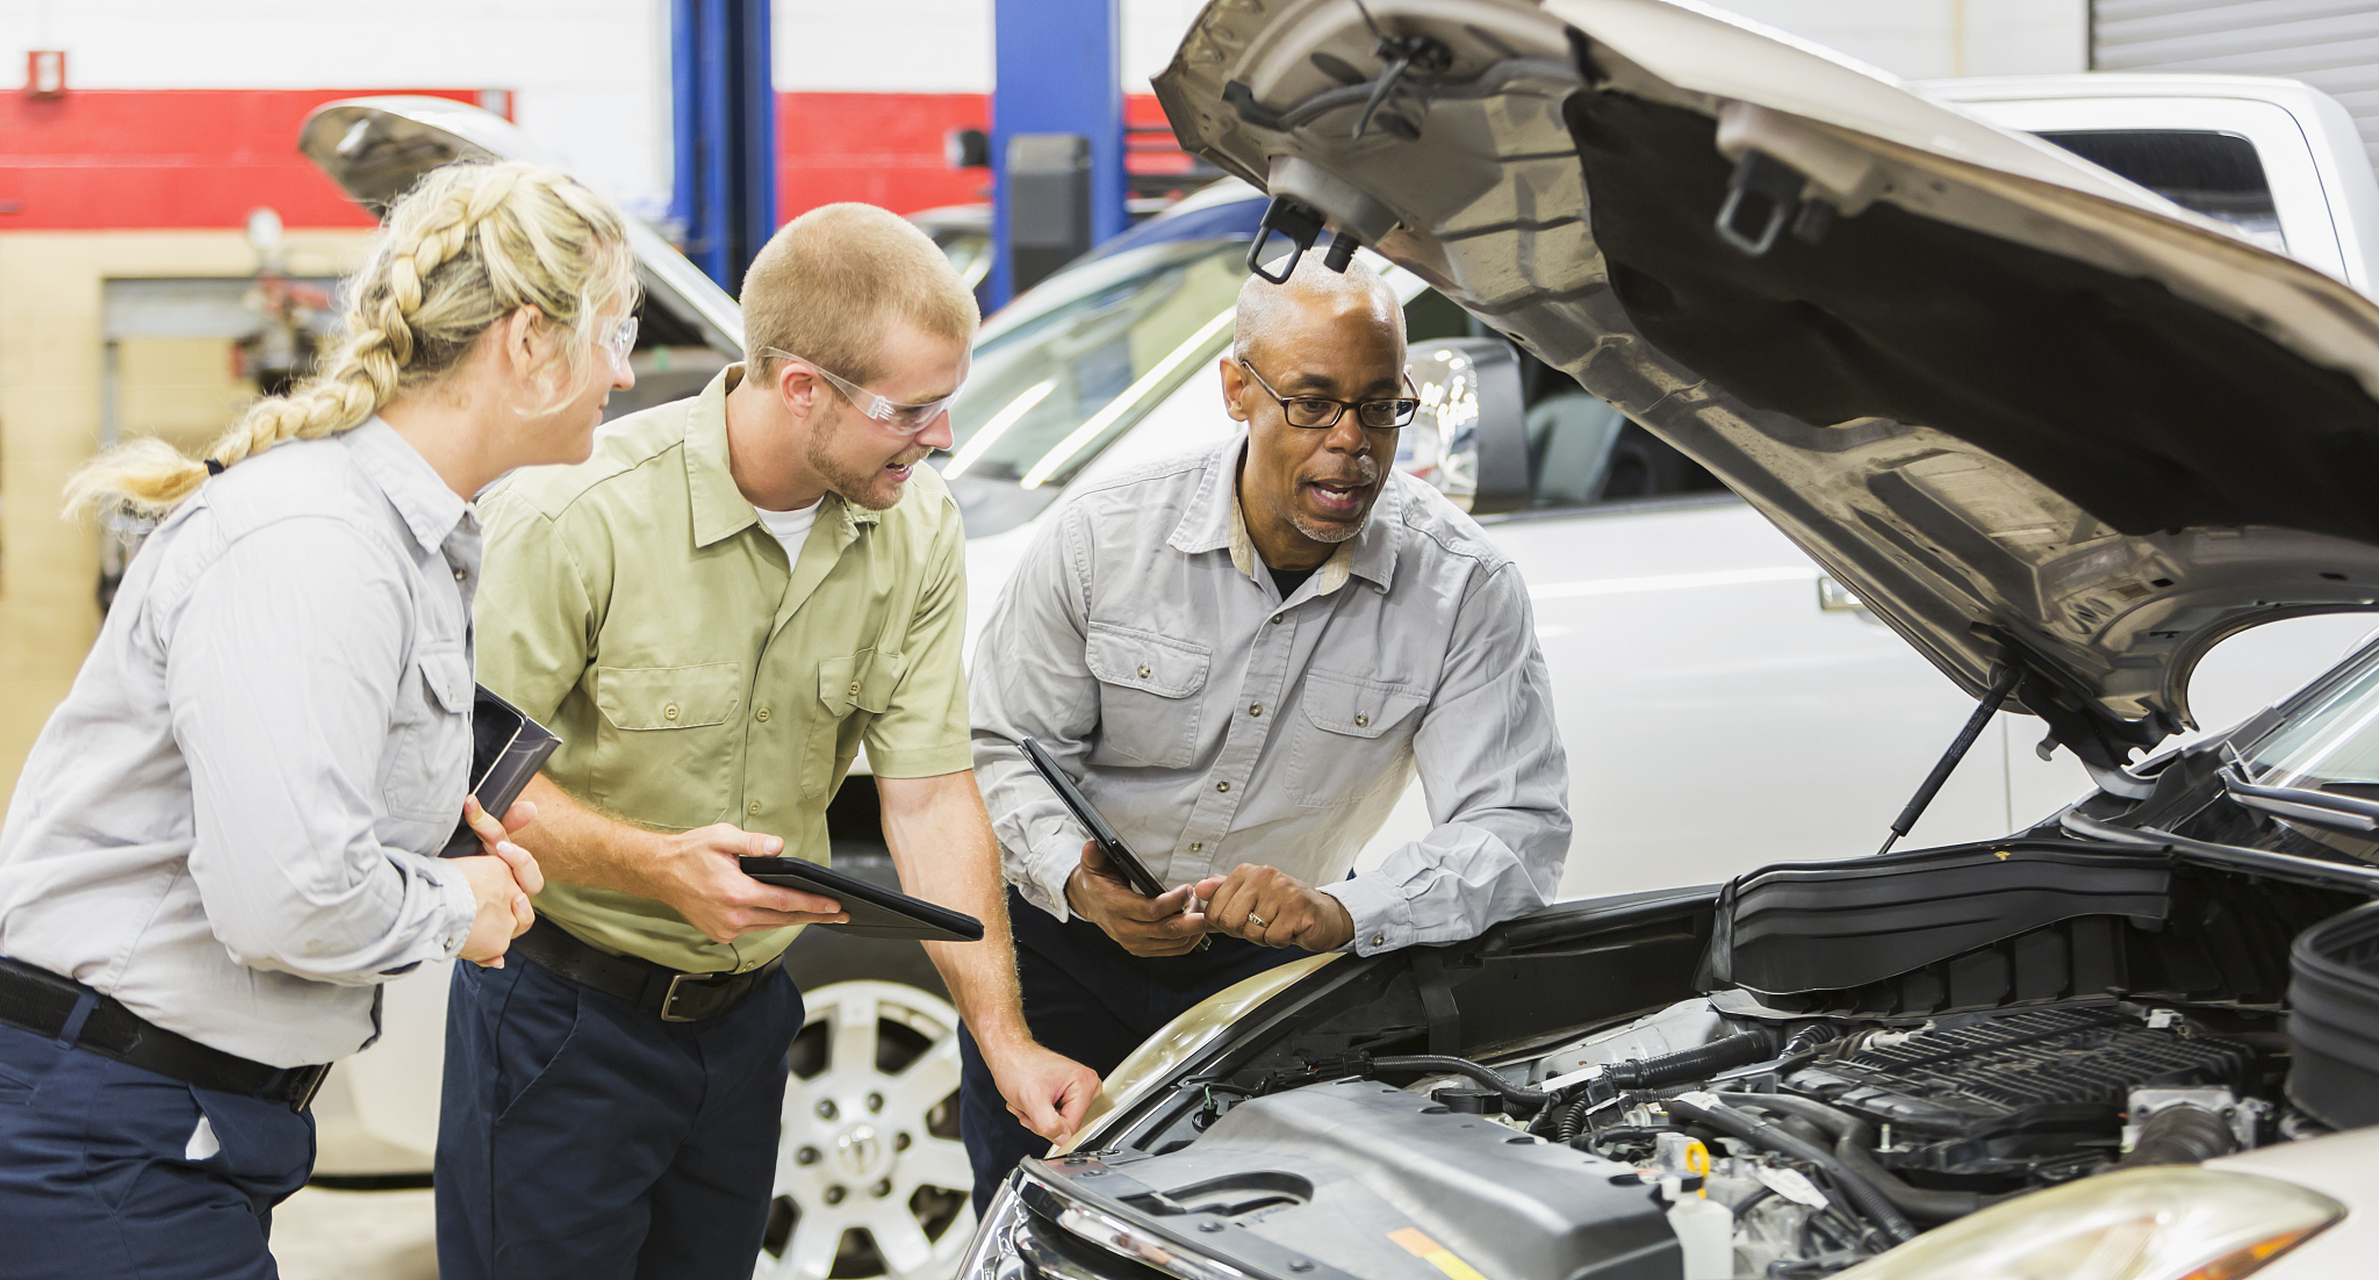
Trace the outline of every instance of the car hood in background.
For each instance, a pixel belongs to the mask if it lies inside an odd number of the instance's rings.
[[[2187,673],[2213,643],[2253,623],[2290,613],[2371,607],[2379,594],[2379,308],[2334,279],[2261,249],[2047,143],[1987,125],[1848,60],[1712,12],[1650,0],[1213,0],[1155,86],[1185,148],[1311,207],[1424,278],[1720,475],[1971,694],[2013,666],[2019,700],[2100,773],[2187,724]],[[1748,167],[1733,229],[1757,254],[1721,235],[1715,220]],[[1400,52],[1417,54],[1393,85],[1381,85]]]
[[[433,168],[459,160],[515,160],[560,167],[516,125],[489,111],[447,99],[417,96],[379,96],[335,101],[313,111],[300,131],[299,150],[353,198],[378,214]],[[629,216],[628,233],[648,303],[663,308],[702,342],[733,361],[742,359],[742,321],[738,303],[649,227]]]

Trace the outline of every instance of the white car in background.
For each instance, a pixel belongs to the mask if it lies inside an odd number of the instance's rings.
[[[1772,861],[1840,858],[1870,851],[1968,714],[1972,703],[1765,519],[1695,463],[1399,268],[1381,265],[1405,303],[1428,414],[1404,435],[1405,465],[1463,496],[1529,581],[1569,757],[1577,829],[1563,897],[1712,883]],[[1265,195],[1234,180],[1193,196],[1041,284],[985,324],[942,470],[967,515],[970,619],[981,619],[1045,517],[1069,487],[1154,457],[1219,441],[1230,431],[1213,375]],[[787,958],[809,1001],[810,1024],[794,1046],[786,1134],[762,1275],[940,1277],[955,1267],[973,1227],[968,1167],[956,1139],[955,1015],[919,949],[810,929]],[[2045,133],[2092,133],[2076,149],[2109,163],[2142,162],[2134,176],[2172,198],[2364,287],[2379,234],[2379,185],[2347,149],[2353,127],[2335,103],[2293,82],[2207,77],[2081,76],[1923,85],[1988,119]],[[384,1039],[336,1071],[320,1100],[322,1181],[355,1186],[419,1183],[434,1145],[446,975],[428,972],[389,987]],[[537,157],[536,147],[502,119],[443,99],[377,98],[327,105],[307,124],[302,149],[360,200],[383,203],[436,163],[467,156]],[[636,392],[613,398],[615,414],[691,393],[740,349],[736,304],[654,234],[637,228],[645,298]],[[2036,721],[2002,714],[1913,832],[1919,842],[1992,836],[2059,808],[2092,781],[2068,756],[2035,757]],[[2221,726],[2277,698],[2335,660],[2368,625],[2323,617],[2264,629],[2218,651],[2191,685],[2204,721]],[[856,774],[830,810],[837,867],[888,880],[871,788]],[[1372,846],[1375,854],[1427,827],[1417,786]]]

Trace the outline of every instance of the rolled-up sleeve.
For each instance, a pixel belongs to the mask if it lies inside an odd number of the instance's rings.
[[[1085,833],[1021,753],[1020,740],[1033,737],[1074,777],[1081,778],[1098,718],[1097,682],[1087,667],[1086,543],[1078,509],[1069,509],[1042,530],[1000,596],[977,643],[972,679],[973,755],[977,778],[1001,845],[1004,876],[1029,901],[1063,920],[1068,917],[1064,885],[1079,860]]]
[[[412,614],[401,564],[368,534],[330,518],[300,518],[272,523],[229,544],[170,623],[165,671],[174,735],[191,772],[195,833],[187,865],[216,936],[239,964],[331,983],[368,986],[416,963],[455,956],[469,931],[475,907],[467,882],[450,864],[381,843],[375,834],[375,795],[393,707],[405,678]]]
[[[1477,579],[1462,601],[1441,678],[1412,745],[1433,828],[1424,838],[1393,850],[1378,869],[1320,889],[1340,899],[1356,926],[1352,948],[1362,954],[1420,944],[1446,943],[1475,936],[1494,923],[1533,912],[1553,900],[1571,843],[1566,760],[1554,718],[1548,672],[1535,636],[1532,608],[1517,567],[1507,562]]]

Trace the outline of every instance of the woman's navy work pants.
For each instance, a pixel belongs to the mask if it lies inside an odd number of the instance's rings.
[[[1094,924],[1076,915],[1061,923],[1010,888],[1007,899],[1026,1019],[1038,1043],[1107,1075],[1145,1039],[1207,997],[1253,975],[1310,954],[1298,948],[1268,948],[1216,933],[1206,950],[1181,956],[1136,958]],[[980,1215],[1000,1183],[1024,1157],[1043,1155],[1050,1145],[1012,1117],[971,1035],[962,1032],[961,1135],[974,1170],[974,1205]]]
[[[310,1114],[292,1112],[286,1103],[204,1089],[71,1047],[11,1025],[0,1024],[0,1278],[7,1280],[270,1280],[278,1274],[267,1244],[272,1208],[303,1185],[314,1161],[314,1125]]]
[[[804,1023],[801,993],[781,969],[732,1011],[699,1022],[667,1022],[622,1000],[563,979],[518,956],[498,970],[457,963],[450,993],[436,1182],[440,1280],[629,1280],[749,1280],[761,1246],[771,1196],[791,1040]]]

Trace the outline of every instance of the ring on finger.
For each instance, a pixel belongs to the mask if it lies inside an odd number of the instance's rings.
[[[1267,922],[1259,915],[1249,911],[1246,917],[1246,923],[1257,928],[1268,928]]]

